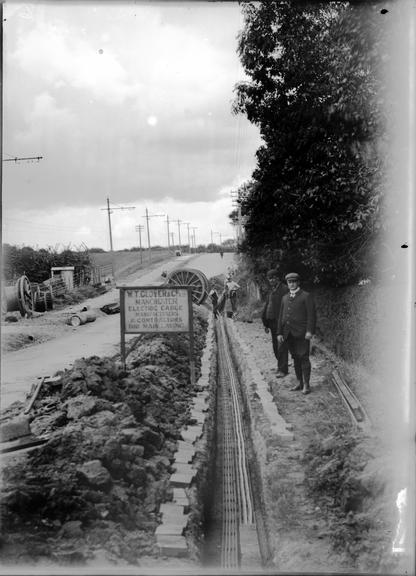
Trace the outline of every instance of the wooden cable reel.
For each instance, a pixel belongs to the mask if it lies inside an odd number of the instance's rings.
[[[8,312],[19,311],[22,317],[23,317],[33,311],[33,297],[30,283],[28,277],[23,274],[16,282],[15,286],[8,286],[4,287],[4,292],[2,300],[6,301],[2,303],[2,311],[6,310]]]
[[[182,268],[171,272],[167,277],[166,283],[170,285],[188,286],[192,286],[192,299],[193,303],[200,305],[204,302],[208,294],[209,282],[205,275],[199,270],[187,268]]]
[[[53,309],[53,300],[52,295],[50,291],[43,291],[37,290],[34,295],[34,307],[37,312],[45,312],[49,310]]]

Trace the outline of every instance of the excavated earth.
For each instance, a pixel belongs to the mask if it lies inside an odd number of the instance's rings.
[[[1,495],[1,559],[3,565],[34,566],[100,563],[122,565],[152,565],[153,558],[160,562],[154,532],[160,521],[158,513],[160,503],[170,499],[168,479],[171,473],[171,464],[182,426],[192,424],[189,409],[190,399],[197,391],[189,383],[189,344],[185,335],[144,336],[137,338],[129,356],[128,371],[113,359],[94,357],[78,360],[72,369],[62,372],[58,381],[51,386],[45,385],[31,413],[31,432],[38,436],[48,436],[48,444],[25,454],[3,459]],[[197,312],[194,316],[195,353],[197,374],[205,341],[207,320]],[[20,413],[24,407],[16,401],[3,417]]]

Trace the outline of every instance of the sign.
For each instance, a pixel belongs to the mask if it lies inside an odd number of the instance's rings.
[[[126,345],[125,334],[172,332],[185,332],[189,334],[189,351],[191,384],[195,383],[194,339],[193,326],[192,288],[188,286],[147,286],[119,287],[120,293],[121,350],[121,356],[124,366],[126,366]]]
[[[125,333],[171,332],[189,332],[190,328],[189,308],[188,301],[189,297],[188,288],[164,287],[138,287],[134,288],[125,288],[124,295]]]

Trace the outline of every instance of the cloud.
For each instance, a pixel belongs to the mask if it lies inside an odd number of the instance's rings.
[[[47,3],[42,6],[34,5],[31,19],[20,17],[18,11],[7,19],[8,31],[5,48],[5,110],[4,151],[14,155],[42,155],[44,160],[35,165],[5,166],[3,191],[5,206],[22,210],[42,206],[51,211],[61,206],[101,205],[107,196],[119,203],[132,202],[139,194],[142,201],[158,201],[169,195],[179,202],[216,201],[218,192],[239,176],[248,177],[253,167],[255,150],[259,142],[257,128],[240,128],[247,120],[231,116],[231,104],[233,87],[241,72],[235,52],[235,40],[238,6],[227,7],[226,13],[233,18],[222,18],[223,8],[214,10],[175,3],[175,7],[166,5],[74,3],[70,5]]]
[[[32,75],[36,74],[48,86],[55,88],[68,87],[88,91],[91,97],[113,104],[122,104],[126,98],[136,95],[140,88],[136,83],[128,84],[127,73],[114,54],[98,50],[89,42],[78,35],[63,25],[59,26],[48,22],[41,22],[24,38],[19,39],[17,48],[12,57],[26,74]]]

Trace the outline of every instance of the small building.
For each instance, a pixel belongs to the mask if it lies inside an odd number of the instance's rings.
[[[62,279],[66,286],[68,291],[72,291],[74,288],[74,274],[75,266],[69,266],[65,267],[51,267],[51,279],[55,279],[59,278]]]

